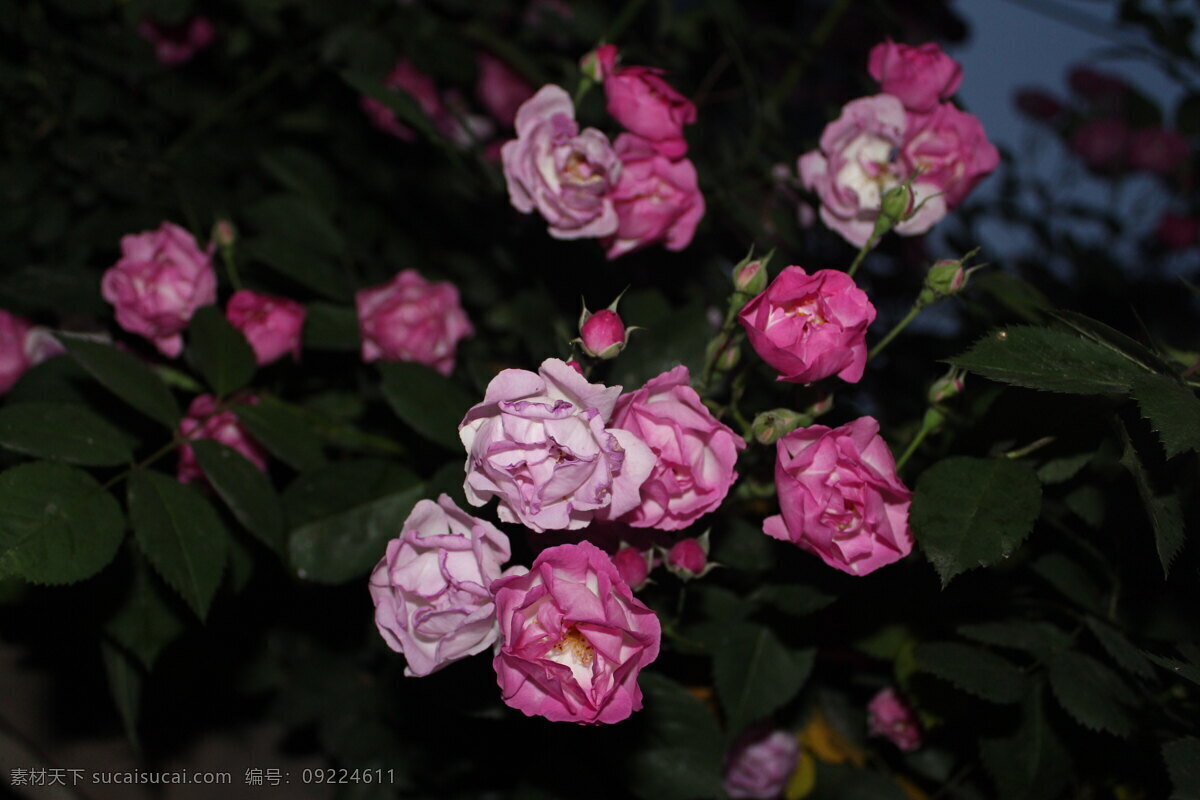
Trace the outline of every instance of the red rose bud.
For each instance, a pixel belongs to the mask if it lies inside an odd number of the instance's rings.
[[[651,566],[651,551],[643,551],[631,546],[624,546],[611,558],[621,578],[634,590],[640,589],[646,584]]]
[[[580,339],[585,352],[594,357],[605,359],[612,359],[623,350],[627,341],[626,329],[620,317],[615,311],[604,309],[597,312],[589,314],[580,327]]]
[[[582,366],[578,361],[572,359],[566,364],[577,372],[582,375],[584,374]]]
[[[666,563],[667,569],[685,581],[702,576],[712,569],[708,561],[707,533],[698,539],[689,537],[676,542],[667,552]]]
[[[602,82],[614,69],[618,55],[618,48],[612,44],[605,44],[586,54],[580,59],[580,68],[585,76],[596,82]]]

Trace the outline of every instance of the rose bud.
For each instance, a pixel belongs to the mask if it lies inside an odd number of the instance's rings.
[[[229,322],[244,335],[254,351],[259,366],[273,362],[290,352],[294,360],[299,360],[301,345],[301,332],[306,314],[305,306],[290,299],[266,295],[243,289],[236,292],[229,299],[226,310],[226,316]]]
[[[869,54],[868,72],[880,84],[882,92],[898,97],[910,112],[929,112],[941,101],[946,101],[955,93],[962,80],[962,67],[958,62],[946,55],[936,43],[927,43],[916,47],[897,43],[889,39],[876,45]]]
[[[583,375],[584,373],[582,366],[577,360],[572,359],[567,362],[567,365],[577,372],[578,374]]]
[[[605,44],[586,54],[580,59],[580,68],[585,76],[598,83],[603,82],[614,69],[618,55],[618,48],[612,44]]]
[[[651,550],[644,551],[632,546],[623,546],[612,558],[613,563],[622,579],[635,591],[643,587],[647,582],[653,559]]]
[[[237,236],[237,232],[235,227],[232,222],[226,219],[221,219],[216,222],[213,228],[211,239],[223,250],[230,248],[235,244]]]
[[[699,538],[687,537],[676,542],[667,552],[665,559],[667,569],[684,581],[702,577],[716,565],[708,562],[708,532]]]
[[[947,374],[934,382],[929,391],[928,397],[930,404],[941,405],[959,394],[965,389],[964,373],[958,369],[952,368]]]
[[[813,419],[808,415],[799,413],[783,407],[759,413],[752,422],[752,430],[755,440],[764,445],[772,445],[781,437],[801,426],[811,424]]]
[[[625,326],[617,313],[604,309],[590,315],[580,327],[581,341],[585,352],[594,357],[605,359],[613,358],[623,350],[627,341]]]
[[[766,288],[768,282],[767,265],[774,254],[774,249],[763,257],[755,258],[750,254],[733,268],[733,282],[736,291],[751,297],[758,295]]]
[[[920,748],[922,741],[921,729],[915,713],[898,695],[893,688],[888,687],[876,694],[868,704],[868,726],[870,736],[886,737],[903,752],[912,752]]]

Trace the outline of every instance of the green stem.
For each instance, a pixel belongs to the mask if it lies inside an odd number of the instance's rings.
[[[183,443],[181,439],[176,438],[172,438],[169,442],[133,467],[124,471],[109,479],[106,483],[101,486],[101,491],[106,491],[121,481],[129,477],[134,470],[142,469],[154,463],[174,450]]]
[[[923,420],[921,427],[900,457],[896,460],[896,471],[899,472],[905,464],[932,430],[933,426],[929,425],[927,420]]]
[[[878,241],[879,237],[874,231],[866,242],[860,249],[849,267],[847,272],[850,277],[854,276],[868,253],[874,248]]]
[[[767,102],[770,106],[777,109],[787,98],[802,77],[813,58],[825,43],[849,8],[851,0],[834,0],[826,11],[814,30],[807,45],[792,63],[776,85]]]
[[[918,301],[912,307],[904,318],[879,342],[872,348],[868,355],[868,360],[872,359],[882,351],[920,312],[926,305]]]
[[[232,248],[227,246],[220,247],[222,259],[232,287],[236,292],[242,288]]]

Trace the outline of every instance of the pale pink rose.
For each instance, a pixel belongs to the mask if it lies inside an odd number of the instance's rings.
[[[527,574],[500,578],[492,584],[500,630],[500,644],[493,662],[504,702],[527,715],[588,724],[620,722],[642,707],[642,694],[637,682],[640,670],[655,660],[660,648],[661,628],[657,615],[634,596],[607,555],[593,544],[583,542],[552,547],[540,552]]]
[[[640,490],[640,501],[620,520],[634,527],[651,527],[663,530],[681,530],[720,506],[737,477],[735,468],[738,452],[746,447],[744,440],[724,424],[716,420],[689,383],[690,377],[687,367],[680,365],[650,380],[643,387],[619,397],[611,425],[629,433],[648,445],[655,459],[653,469]]]
[[[1137,130],[1130,136],[1128,158],[1129,164],[1132,168],[1145,170],[1166,176],[1170,175],[1188,159],[1190,149],[1187,139],[1179,132],[1158,127],[1150,127]]]
[[[192,59],[197,52],[209,46],[216,36],[216,30],[210,20],[203,16],[197,16],[179,26],[166,26],[147,19],[140,22],[137,29],[139,35],[153,45],[156,58],[160,64],[170,67],[178,66]]]
[[[501,153],[510,199],[514,207],[524,214],[537,209],[549,224],[549,232],[554,238],[567,239],[608,236],[617,232],[618,220],[611,194],[621,175],[621,162],[605,135],[592,127],[579,131],[570,97],[560,86],[546,85],[518,109],[515,122],[517,138],[504,144]]]
[[[1070,148],[1082,157],[1087,166],[1092,170],[1102,173],[1118,171],[1124,167],[1131,134],[1129,127],[1123,120],[1115,118],[1098,118],[1085,123],[1073,132],[1069,141]]]
[[[650,553],[632,546],[623,546],[612,556],[612,560],[622,580],[634,590],[640,589],[646,584],[652,563]]]
[[[585,528],[594,519],[614,519],[634,509],[641,501],[638,491],[655,466],[655,454],[632,433],[608,426],[621,388],[592,384],[560,359],[546,359],[537,373],[516,369],[503,370],[488,385],[484,400],[469,411],[460,425],[460,436],[467,451],[465,494],[471,505],[482,506],[493,497],[499,498],[498,515],[502,521],[520,523],[535,531]]]
[[[244,335],[254,351],[258,364],[265,365],[278,359],[290,352],[294,360],[299,360],[301,347],[301,332],[306,314],[305,306],[286,298],[270,296],[243,289],[234,293],[227,302],[226,315],[229,322]]]
[[[489,522],[467,515],[445,493],[435,502],[425,499],[419,501],[403,524],[399,536],[388,543],[385,555],[371,574],[369,584],[377,628],[388,646],[406,657],[405,675],[412,677],[426,676],[451,663],[484,650],[495,642],[499,633],[490,584],[503,576],[502,565],[511,555],[508,537]]]
[[[26,344],[33,324],[21,317],[0,309],[0,394],[6,393],[33,364],[26,349]]]
[[[197,396],[190,405],[187,414],[180,422],[179,433],[185,440],[211,439],[229,447],[241,454],[263,472],[267,472],[267,453],[243,428],[232,410],[218,410],[216,397],[209,394]],[[206,480],[192,448],[183,444],[179,449],[177,479],[182,483]],[[248,404],[255,404],[260,401],[252,396],[241,401]]]
[[[732,746],[725,759],[724,788],[729,797],[738,799],[773,800],[781,795],[798,763],[799,757],[799,744],[795,735],[789,732],[762,727],[753,729],[745,734]]]
[[[834,430],[820,424],[798,429],[778,440],[775,479],[781,514],[765,519],[763,529],[768,536],[792,543],[819,556],[826,564],[849,574],[862,576],[904,557],[912,550],[913,540],[907,519],[912,494],[897,477],[893,456],[880,435],[877,421],[871,417],[862,417]]]
[[[942,193],[940,198],[948,210],[957,207],[971,190],[999,165],[999,152],[988,140],[982,124],[977,117],[962,111],[949,102],[936,106],[930,114],[909,114],[907,133],[901,156],[909,171],[921,170],[918,184],[933,187]]]
[[[102,278],[101,289],[104,299],[115,307],[117,321],[125,330],[149,338],[162,354],[171,358],[177,357],[183,349],[182,332],[188,325],[196,309],[215,302],[217,280],[212,264],[213,245],[201,252],[193,235],[182,228],[165,221],[157,230],[123,236],[121,242],[122,257]]]
[[[915,713],[899,696],[893,688],[889,687],[879,691],[868,703],[868,719],[869,735],[887,738],[903,752],[912,752],[920,748],[922,741],[921,727]]]
[[[694,165],[686,158],[671,160],[659,154],[649,141],[630,134],[623,134],[617,138],[615,147],[623,165],[620,179],[611,196],[618,219],[617,231],[604,242],[609,259],[660,242],[670,251],[680,251],[689,245],[706,208]]]
[[[1156,229],[1155,234],[1162,243],[1170,249],[1175,250],[1185,249],[1195,244],[1200,235],[1200,221],[1194,217],[1170,212],[1165,212],[1162,217]]]
[[[900,100],[888,93],[853,100],[842,109],[841,115],[824,129],[817,149],[800,156],[798,167],[803,185],[821,200],[820,216],[824,224],[855,246],[862,247],[871,236],[880,211],[883,193],[912,176],[914,166],[901,156],[908,138],[909,116]],[[912,185],[915,215],[895,226],[894,230],[901,235],[924,234],[947,213],[946,201],[940,194],[942,188],[919,175]]]
[[[616,52],[608,52],[609,59],[602,65],[604,87],[607,100],[606,110],[630,132],[647,140],[664,156],[670,159],[679,159],[687,153],[687,144],[683,134],[683,126],[696,122],[697,114],[695,105],[666,82],[661,76],[665,70],[643,66],[632,66],[612,69],[611,61]]]
[[[618,313],[607,308],[590,314],[580,327],[580,340],[585,351],[591,356],[603,358],[612,358],[623,349],[627,340],[626,329]]]
[[[477,51],[476,56],[477,74],[476,95],[481,104],[496,121],[505,127],[513,127],[517,109],[534,94],[534,89],[529,83],[503,61],[491,54],[484,51]]]
[[[739,312],[739,321],[746,331],[750,344],[760,357],[781,373],[776,380],[799,383],[810,383],[835,374],[842,379],[855,384],[862,378],[867,358],[865,334],[877,313],[867,296],[846,273],[838,270],[820,270],[809,275],[800,266],[787,266],[764,291],[754,298]]]
[[[673,544],[667,554],[667,562],[669,566],[690,575],[698,575],[704,572],[708,562],[707,553],[697,538],[687,537]]]
[[[962,79],[962,66],[943,52],[937,43],[927,43],[916,47],[896,43],[888,39],[874,47],[869,54],[868,71],[873,78],[880,83],[881,91],[898,97],[908,111],[930,112],[939,102],[946,101],[957,91]]]
[[[369,363],[377,360],[417,362],[432,367],[445,376],[453,371],[457,344],[460,340],[473,334],[473,329],[461,305],[458,290],[451,282],[428,282],[413,268],[399,273],[389,282],[364,289],[356,292],[356,304],[362,343],[362,359]]]

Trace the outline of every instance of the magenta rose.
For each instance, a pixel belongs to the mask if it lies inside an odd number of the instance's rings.
[[[949,102],[936,106],[930,114],[909,114],[907,133],[901,156],[909,171],[920,170],[919,184],[939,191],[947,209],[956,208],[971,190],[999,165],[999,152],[988,140],[982,124],[977,117],[962,111]]]
[[[517,109],[534,94],[533,87],[514,70],[503,61],[491,54],[484,51],[478,51],[476,55],[477,74],[476,95],[482,105],[495,120],[505,127],[513,127]]]
[[[763,529],[768,536],[790,542],[819,556],[826,564],[849,574],[862,576],[904,557],[912,550],[913,538],[907,522],[911,493],[898,478],[892,454],[879,433],[879,425],[873,417],[863,417],[833,430],[820,424],[798,429],[778,440],[775,479],[781,514],[765,519]]]
[[[261,471],[267,471],[267,455],[264,449],[244,430],[233,411],[227,409],[218,411],[216,396],[207,394],[197,396],[190,405],[186,416],[180,422],[179,431],[184,440],[210,439],[234,449],[252,463]],[[182,445],[179,450],[177,478],[182,483],[206,480],[198,463],[193,449],[187,445]],[[259,400],[253,396],[242,401],[249,404],[256,404]]]
[[[529,716],[541,716],[550,720],[593,724],[620,722],[642,707],[642,694],[637,682],[639,671],[657,658],[662,630],[657,615],[634,596],[607,555],[593,544],[583,542],[552,547],[540,552],[527,574],[504,577],[492,583],[500,631],[500,643],[493,662],[504,703]]]
[[[801,156],[798,163],[802,184],[821,200],[820,216],[824,224],[855,246],[862,247],[871,236],[880,211],[883,193],[912,176],[913,165],[900,156],[908,139],[909,117],[900,100],[888,93],[858,99],[846,104],[837,120],[828,124],[821,135],[818,148]],[[900,235],[917,235],[927,231],[947,213],[946,201],[940,194],[943,188],[920,176],[912,184],[915,214],[894,227]]]
[[[785,730],[771,730],[765,727],[753,729],[740,737],[726,754],[724,780],[725,791],[731,798],[759,800],[773,800],[781,795],[799,761],[799,744],[795,735]]]
[[[653,562],[651,550],[643,550],[636,547],[627,545],[622,547],[612,556],[612,560],[621,578],[631,589],[636,590],[641,588],[646,584]]]
[[[868,70],[873,78],[880,83],[881,91],[899,98],[907,110],[919,112],[930,112],[938,103],[950,99],[962,81],[962,69],[959,63],[945,54],[937,43],[927,43],[916,47],[897,43],[889,39],[873,47],[869,55]]]
[[[1073,132],[1069,141],[1070,149],[1082,157],[1087,166],[1096,172],[1103,173],[1118,171],[1123,168],[1129,145],[1131,133],[1129,127],[1123,120],[1115,118],[1099,118],[1087,122],[1080,126]]]
[[[6,393],[33,364],[26,347],[32,328],[32,323],[21,317],[0,309],[0,394]]]
[[[101,289],[104,299],[115,307],[117,322],[126,330],[150,339],[163,355],[175,359],[183,349],[182,332],[188,325],[196,309],[216,301],[216,277],[212,264],[213,245],[204,251],[200,250],[194,237],[184,229],[169,222],[164,222],[157,230],[123,236],[120,243],[123,256],[103,274]]]
[[[683,134],[683,125],[695,123],[697,116],[695,105],[672,87],[662,78],[663,70],[644,66],[629,66],[605,72],[603,83],[607,99],[607,111],[630,132],[650,142],[659,153],[669,159],[679,159],[687,153],[687,144]]]
[[[514,207],[523,213],[539,211],[548,223],[551,237],[566,239],[609,236],[617,231],[618,219],[611,194],[621,175],[621,161],[604,134],[591,127],[580,132],[574,117],[574,106],[567,92],[556,85],[546,85],[518,109],[515,122],[517,139],[503,144],[501,155],[510,198]]]
[[[227,320],[244,335],[254,351],[258,364],[263,365],[273,362],[290,352],[294,360],[299,360],[301,345],[301,332],[306,314],[305,306],[290,299],[266,295],[243,289],[234,293],[227,302],[226,313]]]
[[[387,543],[386,554],[371,574],[369,585],[378,630],[389,647],[406,656],[405,675],[413,677],[427,676],[450,663],[485,650],[494,643],[498,635],[491,583],[503,576],[502,565],[511,555],[508,538],[491,523],[471,516],[459,509],[450,497],[443,493],[436,502],[421,499],[404,522],[399,536]]]
[[[616,139],[616,151],[623,163],[620,179],[611,196],[618,219],[617,231],[605,241],[607,257],[611,259],[661,241],[669,251],[680,251],[689,245],[706,208],[704,199],[699,189],[696,169],[689,159],[670,160],[659,154],[649,141],[630,134],[623,134]]]
[[[887,738],[903,752],[912,752],[920,748],[922,741],[921,727],[915,713],[893,688],[889,687],[879,691],[868,703],[868,726],[870,735]]]
[[[178,66],[192,59],[197,52],[209,46],[216,36],[216,30],[210,20],[203,16],[197,16],[178,26],[163,25],[147,19],[139,23],[137,30],[139,35],[153,45],[155,56],[160,64],[170,67]]]
[[[751,345],[761,358],[781,373],[776,380],[799,383],[810,383],[835,374],[842,379],[855,384],[862,378],[867,358],[865,334],[877,313],[867,296],[846,273],[836,270],[820,270],[809,275],[800,266],[787,266],[766,289],[747,304],[739,314],[739,320],[746,332]]]
[[[488,385],[484,400],[468,411],[458,429],[467,453],[465,491],[468,502],[480,507],[493,497],[499,498],[498,516],[504,522],[518,522],[536,531],[585,528],[594,519],[614,519],[634,509],[640,504],[639,489],[654,468],[655,458],[649,447],[628,431],[609,426],[620,388],[592,384],[560,359],[546,359],[537,373],[516,369],[504,369]]]
[[[397,274],[390,282],[363,289],[356,293],[356,304],[362,343],[362,359],[369,363],[377,360],[417,362],[432,367],[444,375],[449,375],[454,368],[457,343],[474,332],[461,304],[457,288],[448,281],[432,282],[425,280],[415,269],[407,269]]]
[[[1145,170],[1166,176],[1170,175],[1188,158],[1190,149],[1186,137],[1176,131],[1157,127],[1150,127],[1137,130],[1130,136],[1128,158],[1129,164],[1132,168]]]
[[[620,519],[633,527],[681,530],[720,506],[737,477],[735,468],[738,452],[746,447],[745,441],[728,427],[714,418],[697,393],[689,384],[690,376],[686,366],[678,366],[648,381],[638,390],[622,395],[617,401],[611,425],[632,435],[649,446],[654,458],[654,467],[640,489],[640,502]]]

